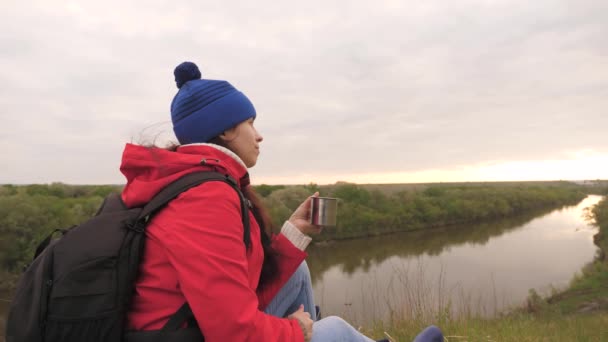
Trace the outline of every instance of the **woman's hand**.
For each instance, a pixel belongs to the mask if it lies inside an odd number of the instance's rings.
[[[312,319],[310,317],[310,313],[304,311],[304,306],[300,305],[299,309],[295,312],[288,316],[289,319],[296,319],[298,322],[301,328],[306,342],[310,341],[312,337],[313,323]]]
[[[318,197],[320,192],[315,192],[312,196],[307,198],[294,212],[291,216],[288,221],[301,231],[304,234],[309,235],[314,234],[318,234],[322,231],[322,227],[311,224],[309,219],[311,206],[311,197]]]

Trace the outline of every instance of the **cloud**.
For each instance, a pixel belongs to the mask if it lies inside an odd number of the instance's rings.
[[[233,2],[221,3],[152,1],[136,3],[79,1],[27,2],[8,1],[0,5],[0,114],[4,123],[0,129],[0,145],[6,153],[0,164],[4,171],[0,182],[62,181],[91,183],[123,181],[116,166],[123,143],[145,136],[170,138],[169,104],[176,91],[171,69],[184,59],[197,62],[206,78],[227,79],[253,99],[259,114],[256,123],[264,136],[261,161],[254,172],[267,179],[298,174],[316,175],[419,171],[477,165],[483,162],[561,159],[571,150],[591,149],[600,153],[608,153],[604,130],[608,125],[605,109],[608,105],[608,46],[602,42],[608,31],[604,16],[608,8],[604,1],[538,1],[531,3],[523,1],[400,2],[396,1],[327,3],[319,1],[296,3]],[[31,172],[41,159],[45,161],[44,172]],[[89,161],[101,166],[92,171]]]

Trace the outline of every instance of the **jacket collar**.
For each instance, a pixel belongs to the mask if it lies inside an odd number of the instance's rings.
[[[229,149],[219,145],[210,143],[196,143],[192,144],[187,144],[179,146],[177,150],[178,153],[194,154],[203,155],[203,158],[200,163],[204,165],[217,166],[226,169],[226,171],[238,181],[241,187],[245,187],[249,185],[250,181],[246,166],[240,157]]]
[[[247,187],[250,183],[247,169],[238,156],[215,145],[206,145],[198,144],[181,146],[174,152],[162,148],[141,146],[132,144],[126,144],[123,154],[120,170],[125,175],[127,182],[122,194],[123,200],[128,207],[135,207],[143,205],[149,201],[163,188],[172,182],[191,172],[207,170],[214,170],[229,175],[236,180],[241,188]]]
[[[246,166],[242,160],[239,156],[229,149],[220,145],[215,144],[211,143],[195,143],[191,144],[185,144],[180,146],[180,148],[183,148],[189,146],[207,146],[218,150],[224,153],[235,160],[237,162],[244,168],[246,168]]]

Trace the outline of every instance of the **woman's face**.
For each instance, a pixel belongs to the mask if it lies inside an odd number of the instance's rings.
[[[220,136],[227,148],[228,148],[240,157],[245,164],[247,168],[253,167],[256,163],[260,152],[259,146],[263,138],[257,131],[254,126],[254,118],[251,118],[226,131]]]

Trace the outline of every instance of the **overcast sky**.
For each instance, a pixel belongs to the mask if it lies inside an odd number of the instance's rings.
[[[404,182],[608,178],[608,0],[532,1],[297,1],[43,1],[3,0],[0,4],[0,183],[124,183],[118,168],[124,143],[173,139],[168,105],[176,92],[172,71],[184,59],[198,63],[204,78],[227,80],[250,97],[258,112],[257,126],[265,138],[258,166],[251,170],[254,183],[332,183],[339,180],[361,182]]]

